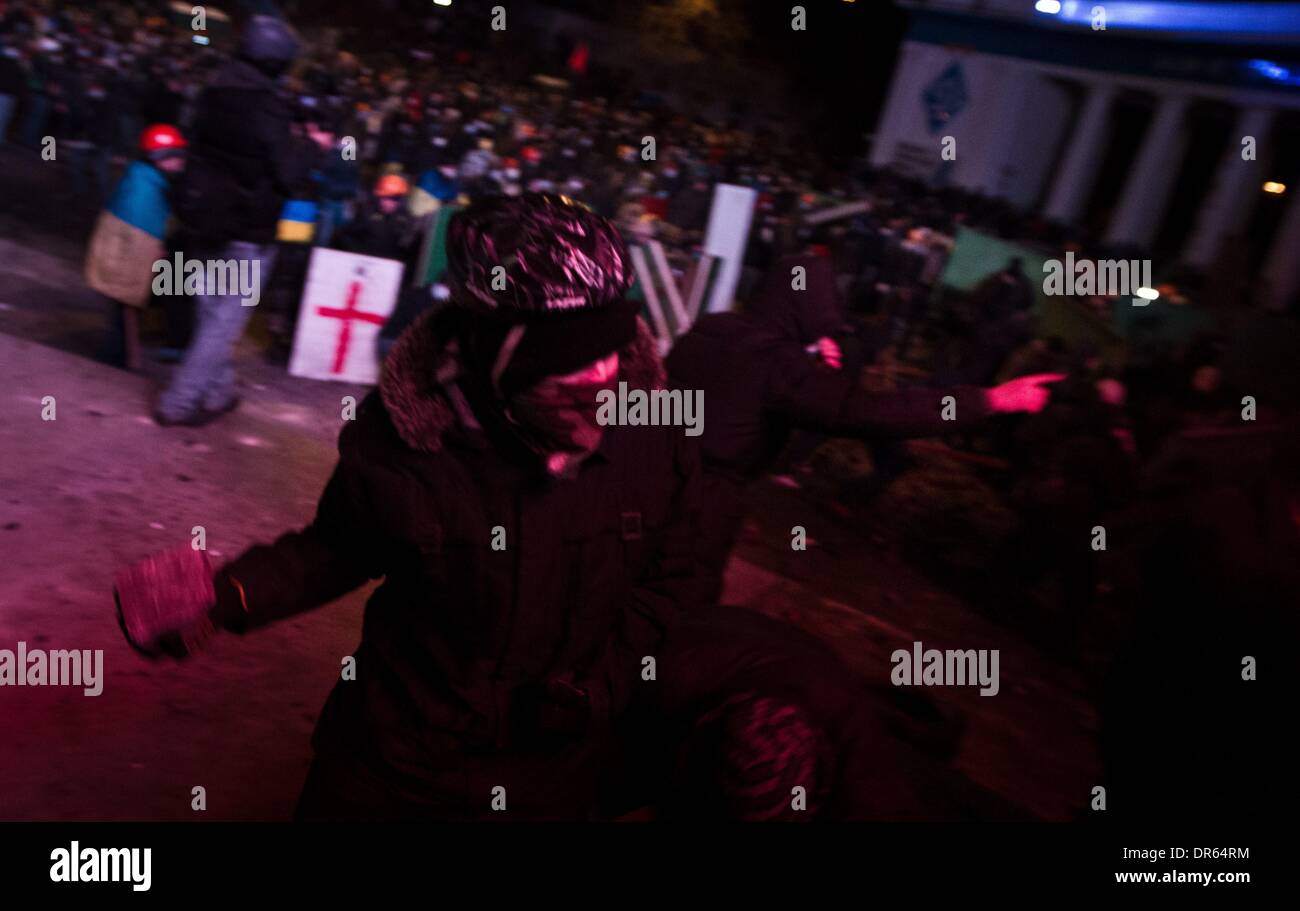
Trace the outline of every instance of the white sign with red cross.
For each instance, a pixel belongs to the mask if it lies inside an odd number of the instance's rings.
[[[369,384],[377,383],[379,372],[377,345],[378,333],[398,302],[404,266],[401,262],[318,247],[313,250],[300,307],[289,371],[294,376]]]

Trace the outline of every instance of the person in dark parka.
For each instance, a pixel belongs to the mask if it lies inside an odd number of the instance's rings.
[[[118,576],[116,594],[127,638],[144,653],[186,655],[216,628],[245,632],[325,603],[373,579],[385,578],[367,606],[354,679],[339,681],[322,714],[314,740],[317,753],[300,801],[299,819],[489,818],[495,787],[506,788],[508,818],[581,818],[614,803],[602,773],[629,725],[662,745],[678,735],[690,746],[692,778],[714,792],[721,815],[750,819],[787,818],[792,786],[805,787],[814,812],[837,776],[822,715],[798,704],[815,700],[807,686],[765,685],[766,641],[758,624],[718,617],[734,660],[700,663],[696,651],[719,636],[714,620],[695,627],[699,459],[694,442],[677,427],[598,425],[596,393],[623,381],[639,389],[663,388],[664,376],[652,337],[624,295],[632,275],[617,231],[606,221],[561,197],[530,194],[516,198],[484,198],[457,215],[448,233],[451,305],[423,317],[403,335],[385,365],[379,384],[340,435],[338,463],[311,525],[244,553],[214,574],[193,551]],[[619,792],[663,798],[655,783]],[[662,782],[672,781],[671,761],[651,771]],[[645,675],[647,657],[658,659],[658,674]]]
[[[665,377],[652,337],[624,296],[631,273],[617,233],[609,223],[561,197],[528,194],[518,198],[484,198],[457,215],[448,229],[450,306],[423,316],[401,338],[383,368],[380,384],[340,435],[340,458],[311,525],[246,552],[214,573],[188,546],[120,572],[115,588],[123,627],[133,645],[147,654],[188,654],[218,627],[243,633],[325,603],[373,578],[385,578],[368,603],[353,678],[337,683],[313,738],[316,754],[298,806],[299,820],[381,820],[616,816],[649,805],[662,816],[753,820],[927,818],[936,811],[876,712],[863,708],[860,689],[820,640],[752,612],[704,603],[698,578],[700,452],[680,427],[598,425],[597,393],[623,382],[636,389],[662,389]],[[506,812],[491,810],[496,787],[505,787]],[[504,288],[493,289],[498,264],[505,270]]]
[[[269,278],[276,259],[275,234],[282,207],[308,179],[313,160],[312,145],[291,135],[292,109],[279,91],[278,80],[298,55],[299,39],[287,23],[270,16],[253,16],[242,34],[237,56],[222,66],[200,96],[187,170],[173,192],[173,209],[184,230],[183,252],[186,259],[232,262],[252,278],[255,298],[251,304],[235,293],[218,293],[222,288],[205,289],[196,300],[197,325],[182,361],[155,405],[154,420],[162,426],[206,424],[239,406],[232,353],[263,290],[270,287]],[[328,138],[318,133],[311,137],[318,147],[328,144]]]
[[[312,134],[313,146],[293,133],[294,109],[287,95],[281,90],[280,79],[300,53],[300,39],[288,24],[272,16],[253,16],[242,32],[237,53],[217,70],[199,96],[186,178],[177,185],[174,203],[183,224],[206,247],[218,247],[234,240],[257,246],[273,243],[284,203],[309,185],[312,167],[317,161],[316,148],[328,144],[325,134]]]
[[[138,648],[186,653],[196,625],[246,632],[330,601],[374,578],[385,578],[367,605],[355,680],[339,682],[324,709],[314,741],[318,753],[299,810],[303,818],[455,818],[488,815],[494,786],[507,788],[510,817],[581,817],[590,805],[598,734],[625,710],[642,666],[678,613],[689,607],[699,458],[679,428],[598,427],[594,391],[623,380],[648,389],[662,385],[663,373],[648,330],[624,296],[632,274],[614,226],[557,197],[490,198],[458,215],[448,232],[454,305],[422,318],[404,334],[386,363],[379,384],[339,435],[339,460],[310,525],[247,551],[214,574],[215,607],[195,621],[168,621],[156,637],[131,636]],[[118,599],[129,618],[136,600],[119,586]],[[500,263],[506,281],[495,291],[491,267]]]
[[[703,391],[707,417],[700,439],[705,469],[705,496],[700,551],[707,594],[711,601],[720,595],[725,563],[739,533],[746,509],[746,485],[769,469],[795,429],[861,438],[919,436],[960,431],[996,412],[1038,411],[1049,395],[1042,385],[1060,378],[1057,374],[1024,377],[991,389],[963,385],[949,389],[915,388],[874,394],[861,388],[859,377],[840,370],[837,351],[830,338],[843,320],[830,260],[807,254],[778,259],[746,311],[704,315],[676,344],[666,362],[672,387]],[[801,267],[805,290],[793,289]],[[946,420],[944,398],[954,401]]]

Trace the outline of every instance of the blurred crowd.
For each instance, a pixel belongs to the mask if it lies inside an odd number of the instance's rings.
[[[1012,260],[968,294],[953,294],[939,282],[960,227],[1062,255],[1125,257],[1135,251],[1106,249],[1097,239],[1016,211],[1000,201],[874,171],[859,159],[809,155],[796,139],[735,122],[717,123],[683,113],[629,72],[599,65],[580,41],[542,38],[529,29],[491,30],[489,10],[457,9],[455,16],[387,10],[382,15],[356,12],[358,22],[316,27],[300,12],[307,49],[283,80],[301,136],[316,138],[315,165],[295,197],[311,203],[312,242],[398,258],[414,266],[425,217],[439,204],[489,193],[556,192],[579,200],[617,223],[629,237],[664,240],[678,273],[702,241],[716,184],[751,186],[759,195],[737,297],[747,300],[779,257],[808,252],[832,258],[844,307],[846,343],[862,364],[887,356],[943,380],[982,384],[1037,370],[1076,370],[1105,381],[1112,401],[1150,388],[1163,404],[1155,411],[1205,416],[1240,398],[1242,336],[1290,332],[1288,316],[1263,329],[1225,289],[1176,273],[1156,276],[1163,299],[1175,305],[1194,303],[1219,315],[1209,330],[1115,358],[1104,357],[1094,344],[1051,336],[1040,324],[1033,286],[1042,279]],[[137,154],[138,137],[149,124],[169,124],[191,133],[198,94],[233,44],[233,24],[214,9],[203,33],[192,29],[191,13],[154,0],[127,0],[107,5],[0,0],[0,139],[37,149],[51,135],[70,174],[66,192],[106,203],[116,169]],[[1124,298],[1093,296],[1075,301],[1107,327]],[[290,321],[302,272],[281,260],[280,277]],[[850,216],[813,225],[807,216],[851,200],[864,205]]]
[[[838,223],[836,237],[847,236],[848,251],[839,263],[846,287],[863,306],[888,305],[899,325],[913,321],[913,286],[931,287],[941,273],[957,227],[964,225],[1006,238],[1102,257],[1130,253],[1107,250],[1092,238],[1025,216],[1004,204],[955,189],[939,190],[871,171],[859,159],[817,154],[795,137],[733,119],[722,123],[684,113],[682,104],[623,70],[599,64],[580,40],[541,37],[528,28],[493,32],[487,9],[457,9],[455,16],[387,10],[367,16],[364,26],[306,27],[307,49],[284,82],[302,133],[324,133],[334,144],[296,195],[315,204],[315,243],[329,245],[335,232],[366,212],[379,178],[397,172],[408,182],[408,206],[417,217],[428,213],[434,199],[443,202],[491,192],[555,191],[582,201],[633,236],[659,238],[673,251],[690,252],[702,240],[716,183],[749,186],[759,195],[740,296],[752,290],[769,262],[807,241],[803,217],[838,202],[867,199],[870,211]],[[6,0],[0,3],[0,138],[39,150],[46,135],[57,140],[71,174],[66,191],[101,206],[110,194],[114,170],[134,154],[141,131],[149,124],[169,124],[190,132],[198,94],[234,41],[230,21],[214,7],[204,32],[195,32],[191,14],[155,0],[131,0],[105,5]],[[1115,302],[1099,297],[1082,302],[1105,319]]]
[[[1121,364],[1089,342],[1055,337],[1042,328],[1033,286],[1042,279],[1012,260],[970,293],[956,294],[939,282],[960,227],[1061,255],[1127,257],[1135,251],[1106,249],[1097,238],[1016,211],[998,200],[874,171],[859,159],[810,155],[796,137],[688,116],[629,72],[599,65],[580,41],[539,37],[531,29],[491,30],[488,10],[458,9],[455,16],[387,9],[321,28],[300,13],[307,49],[283,80],[300,134],[317,139],[315,165],[295,197],[311,203],[312,242],[402,259],[412,276],[426,217],[438,205],[488,193],[557,192],[579,200],[617,223],[629,237],[662,239],[679,274],[701,243],[717,183],[749,186],[759,194],[737,298],[747,300],[779,257],[810,252],[832,259],[843,304],[845,345],[860,365],[886,357],[943,381],[983,384],[1034,371],[1071,370],[1105,382],[1112,404],[1150,391],[1162,431],[1173,413],[1206,417],[1240,398],[1240,383],[1260,373],[1242,369],[1244,338],[1291,333],[1290,318],[1280,315],[1263,329],[1244,307],[1247,301],[1185,274],[1156,274],[1162,298],[1175,305],[1196,304],[1218,314],[1210,329],[1146,348],[1131,347]],[[170,124],[189,135],[199,92],[234,43],[230,20],[214,10],[204,32],[195,33],[190,13],[153,0],[127,0],[107,5],[0,0],[0,138],[36,149],[50,135],[66,150],[67,192],[102,204],[109,198],[114,170],[137,154],[137,139],[148,124]],[[287,256],[278,272],[282,317],[290,322],[306,258]],[[1108,327],[1123,299],[1091,296],[1074,303]],[[864,203],[858,213],[813,225],[807,216],[851,200]]]
[[[1127,352],[1127,383],[1093,345],[1046,334],[1035,311],[1035,277],[1013,260],[969,294],[952,295],[939,282],[960,227],[1046,250],[1104,257],[1133,255],[958,188],[936,188],[857,164],[838,168],[771,132],[686,116],[625,71],[602,69],[581,44],[566,39],[548,44],[527,28],[493,32],[487,10],[458,9],[456,16],[386,12],[359,25],[313,29],[306,9],[297,14],[307,50],[283,81],[295,112],[295,128],[323,147],[298,196],[313,203],[313,242],[399,258],[414,266],[424,218],[438,205],[492,192],[552,191],[583,201],[633,237],[664,240],[678,269],[700,245],[717,183],[754,187],[759,197],[737,298],[748,300],[778,257],[807,252],[832,257],[844,302],[844,329],[862,364],[887,356],[919,364],[940,381],[984,383],[1037,370],[1074,370],[1107,382],[1113,400],[1147,386],[1176,401],[1158,410],[1201,415],[1234,400],[1231,365],[1240,363],[1238,303],[1215,300],[1222,317],[1212,329],[1151,350]],[[234,38],[229,20],[214,11],[206,32],[194,32],[189,11],[146,0],[97,5],[0,0],[0,138],[37,149],[51,135],[66,152],[69,194],[107,201],[114,170],[136,154],[136,139],[149,123],[166,123],[191,132],[199,92]],[[1156,275],[1163,296],[1177,304],[1207,291],[1189,277]],[[1120,300],[1094,296],[1075,303],[1108,326]],[[806,217],[849,200],[864,203],[857,213],[813,226]],[[281,268],[277,283],[299,282],[303,269]],[[284,309],[291,311],[297,287],[288,287]]]
[[[345,219],[381,173],[402,172],[413,185],[442,200],[490,189],[511,194],[527,190],[564,192],[604,214],[698,235],[706,220],[712,185],[720,180],[752,185],[765,194],[764,205],[781,208],[783,198],[798,199],[812,187],[810,169],[798,166],[773,135],[708,124],[669,112],[656,94],[631,86],[625,76],[591,63],[582,47],[541,48],[532,44],[511,55],[485,53],[491,32],[487,19],[459,9],[457,17],[428,16],[402,36],[406,52],[355,53],[346,45],[351,30],[310,31],[308,49],[285,82],[301,125],[355,146],[355,157],[331,154],[302,193],[332,207]],[[169,16],[165,4],[134,0],[99,10],[76,4],[37,14],[51,5],[9,0],[0,15],[0,136],[36,149],[45,135],[81,151],[73,173],[90,172],[99,202],[106,196],[110,162],[130,156],[142,127],[161,122],[190,129],[197,93],[225,53],[216,20],[209,23],[210,43],[197,44],[188,17]],[[374,46],[374,34],[358,29],[357,46]],[[530,41],[502,32],[500,42]],[[652,158],[645,137],[656,138]]]

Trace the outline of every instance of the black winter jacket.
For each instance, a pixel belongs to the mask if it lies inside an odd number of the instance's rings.
[[[279,216],[286,199],[305,190],[315,158],[315,146],[291,135],[292,109],[280,94],[275,81],[246,61],[232,60],[219,70],[199,97],[193,137],[184,174],[178,182],[174,197],[176,213],[186,228],[206,243],[219,244],[231,239],[264,244],[274,240]]]
[[[340,231],[331,243],[332,248],[365,255],[397,260],[403,263],[406,268],[403,278],[404,284],[410,284],[417,258],[421,224],[403,211],[386,214],[379,210],[375,201],[369,201],[355,219]]]
[[[989,413],[983,390],[965,385],[949,389],[915,388],[879,393],[863,390],[858,376],[826,366],[806,350],[808,344],[839,331],[841,319],[830,263],[819,257],[788,257],[776,263],[747,311],[703,316],[676,344],[666,362],[673,387],[703,390],[708,416],[700,439],[706,470],[748,481],[769,468],[795,428],[857,438],[918,436],[963,430]],[[806,291],[792,291],[790,269],[802,265],[807,275]],[[943,398],[950,394],[956,401],[954,420],[943,420]]]
[[[435,375],[451,356],[439,334],[439,315],[430,313],[404,334],[386,361],[378,392],[367,397],[339,438],[340,457],[312,525],[246,552],[223,570],[246,590],[248,629],[323,604],[375,578],[385,578],[366,606],[356,681],[339,681],[320,725],[377,763],[415,780],[435,774],[440,762],[454,763],[458,751],[526,748],[528,735],[515,724],[519,695],[557,677],[589,692],[596,721],[620,715],[640,681],[643,656],[653,655],[668,625],[693,603],[691,581],[699,480],[698,456],[679,427],[608,427],[601,445],[570,482],[550,480],[533,467],[509,460],[481,434],[462,425]],[[663,373],[650,332],[641,324],[638,338],[622,351],[622,379],[639,388],[662,388]],[[504,528],[506,549],[493,549],[495,527]]]
[[[961,431],[990,413],[982,388],[965,386],[946,389],[913,388],[878,394],[864,390],[857,375],[827,367],[805,348],[819,337],[834,335],[841,321],[829,262],[814,257],[790,257],[776,262],[748,311],[703,316],[675,345],[666,362],[672,387],[703,391],[706,418],[700,440],[705,474],[701,535],[697,550],[702,597],[711,601],[722,595],[722,575],[747,510],[745,485],[770,468],[795,429],[859,438],[916,436]],[[806,268],[806,290],[791,290],[791,270],[795,265]],[[944,420],[945,396],[955,399],[954,420]]]

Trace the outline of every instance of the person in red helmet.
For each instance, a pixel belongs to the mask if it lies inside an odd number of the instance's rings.
[[[85,268],[86,283],[109,300],[109,332],[100,353],[101,359],[136,371],[141,365],[137,315],[149,302],[154,264],[166,254],[164,241],[170,213],[168,198],[169,177],[183,169],[186,141],[178,129],[170,124],[155,124],[146,128],[139,137],[139,157],[129,164],[97,222],[88,247]]]

